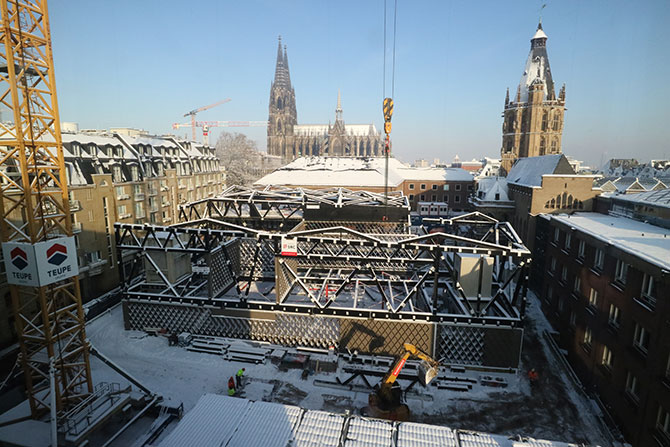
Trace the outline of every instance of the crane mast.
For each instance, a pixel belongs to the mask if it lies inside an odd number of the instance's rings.
[[[37,246],[44,243],[66,247],[53,241],[64,241],[73,235],[67,180],[61,137],[47,4],[46,0],[0,0],[1,17],[0,46],[0,104],[9,109],[12,121],[7,120],[0,124],[0,230],[6,267],[8,263],[6,246],[21,244],[27,249],[11,252],[14,266],[25,267],[25,250],[37,250]],[[9,285],[20,351],[20,355],[32,416],[37,417],[53,409],[51,402],[55,402],[57,412],[66,410],[79,402],[93,391],[78,276],[72,276],[47,285]],[[55,366],[55,387],[49,387],[49,364]],[[64,261],[51,257],[52,265]]]

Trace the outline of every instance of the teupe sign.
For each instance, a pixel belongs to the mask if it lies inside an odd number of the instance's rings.
[[[79,274],[78,273],[77,255],[74,237],[65,237],[45,241],[34,244],[6,242],[2,246],[8,282],[12,284],[32,286],[45,286]]]

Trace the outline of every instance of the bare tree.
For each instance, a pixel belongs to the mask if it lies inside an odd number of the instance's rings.
[[[255,141],[248,139],[245,135],[238,133],[232,133],[222,132],[216,143],[216,152],[226,172],[226,185],[249,185],[259,178],[258,163],[259,154]]]

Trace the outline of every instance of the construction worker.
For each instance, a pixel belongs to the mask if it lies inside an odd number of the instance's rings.
[[[242,368],[238,370],[236,376],[237,384],[237,388],[241,388],[242,381],[242,377],[245,371],[245,368]]]
[[[231,389],[231,388],[234,389],[236,388],[235,384],[235,380],[234,380],[233,376],[231,376],[228,381],[228,388]]]
[[[533,368],[528,372],[528,376],[531,386],[533,386],[538,382],[539,378],[539,376],[535,368]]]

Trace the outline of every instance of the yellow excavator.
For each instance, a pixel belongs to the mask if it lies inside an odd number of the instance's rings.
[[[392,420],[408,421],[410,414],[409,407],[402,402],[402,391],[399,384],[396,381],[406,362],[411,356],[421,360],[419,367],[419,381],[425,386],[438,375],[438,371],[439,363],[412,344],[404,343],[405,354],[399,358],[382,380],[379,385],[375,386],[375,391],[369,395],[367,413],[368,416]]]

